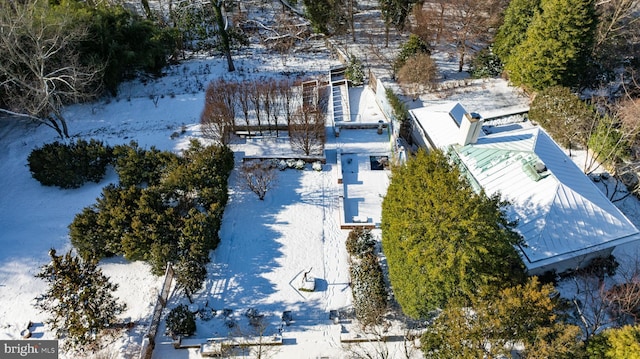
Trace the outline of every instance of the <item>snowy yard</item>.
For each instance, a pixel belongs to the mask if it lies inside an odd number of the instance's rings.
[[[334,324],[330,317],[330,311],[348,309],[351,303],[347,255],[344,242],[349,232],[340,226],[355,218],[377,225],[380,221],[382,200],[389,180],[389,171],[371,169],[371,156],[390,155],[389,133],[377,134],[375,129],[342,129],[338,137],[327,127],[326,163],[321,171],[289,169],[278,173],[277,186],[268,192],[263,202],[243,187],[235,169],[230,178],[230,197],[220,233],[221,245],[212,253],[204,288],[193,297],[199,310],[215,309],[215,316],[198,320],[197,333],[188,339],[197,344],[212,338],[224,339],[232,335],[247,337],[254,335],[244,313],[252,307],[264,315],[265,335],[281,334],[282,345],[270,348],[269,358],[346,358],[348,350],[340,339],[357,338],[355,323]],[[5,146],[0,155],[0,332],[0,339],[17,339],[29,321],[35,323],[33,338],[52,339],[52,334],[41,325],[45,317],[33,308],[33,299],[44,290],[44,284],[33,277],[48,260],[47,250],[54,248],[61,252],[71,249],[67,227],[81,210],[95,202],[104,186],[118,180],[112,170],[100,184],[89,183],[74,191],[44,187],[31,177],[26,159],[32,149],[57,140],[53,130],[26,122],[2,119],[0,123],[0,140]],[[260,56],[239,56],[236,61],[237,73],[227,74],[222,59],[196,60],[169,69],[165,77],[144,82],[136,81],[124,84],[118,97],[70,107],[65,112],[72,137],[85,139],[94,138],[113,145],[137,141],[142,147],[181,152],[192,138],[202,138],[198,123],[204,103],[204,86],[214,78],[242,79],[289,76],[293,77],[328,76],[329,68],[338,64],[326,53],[291,55],[286,62],[270,61]],[[101,261],[101,269],[120,287],[116,294],[128,307],[123,316],[137,324],[111,345],[121,358],[136,358],[163,280],[151,275],[147,264],[139,262],[131,263],[119,257]],[[451,101],[459,101],[470,111],[482,113],[524,105],[528,100],[498,79],[480,80],[444,93],[425,95],[409,107],[437,103],[444,95]],[[240,139],[232,144],[238,165],[242,156],[263,155],[281,151],[287,140],[272,138],[266,140]],[[363,121],[376,123],[384,118],[367,91],[355,89],[350,97],[351,113],[358,113]],[[175,349],[161,322],[154,359],[200,358],[199,348]],[[640,223],[640,210],[635,201],[620,204],[637,227]],[[304,271],[315,278],[315,292],[300,291]],[[187,301],[181,293],[171,292],[168,309]],[[293,321],[280,333],[283,311],[291,311]],[[391,357],[400,357],[401,343],[391,344]],[[637,249],[629,247],[616,250],[619,255],[635,255]],[[444,72],[454,65],[439,59]],[[226,323],[230,317],[236,324],[232,331]]]

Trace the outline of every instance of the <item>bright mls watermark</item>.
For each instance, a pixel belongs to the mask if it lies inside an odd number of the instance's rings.
[[[0,358],[5,359],[23,358],[32,359],[58,359],[58,340],[0,340]]]

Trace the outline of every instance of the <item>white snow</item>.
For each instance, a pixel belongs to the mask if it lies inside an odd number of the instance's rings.
[[[220,233],[221,243],[211,255],[208,278],[202,291],[194,296],[199,309],[214,308],[217,314],[208,321],[198,320],[197,334],[188,343],[202,343],[211,338],[227,338],[230,334],[222,314],[222,309],[230,309],[241,333],[250,331],[244,312],[252,307],[264,314],[267,336],[279,330],[283,310],[291,310],[294,321],[282,333],[283,346],[274,347],[269,356],[276,358],[346,357],[349,351],[379,351],[380,343],[356,345],[350,349],[340,343],[341,336],[358,339],[354,323],[338,325],[329,319],[329,311],[348,309],[351,303],[347,254],[344,244],[348,231],[339,228],[346,220],[357,217],[377,225],[380,219],[380,204],[389,180],[387,171],[369,171],[369,155],[390,154],[389,134],[378,135],[375,130],[342,129],[338,138],[328,131],[327,160],[321,171],[289,169],[278,173],[278,183],[262,201],[243,187],[234,170],[229,181],[230,197]],[[89,183],[74,191],[41,186],[29,173],[26,156],[35,148],[57,140],[54,130],[27,122],[2,118],[0,122],[0,140],[4,148],[0,155],[0,339],[17,339],[29,321],[33,323],[34,338],[52,339],[52,333],[41,324],[46,317],[34,309],[32,299],[44,291],[44,283],[34,278],[40,266],[48,262],[48,249],[54,248],[61,252],[71,249],[67,227],[81,209],[94,203],[104,186],[117,180],[112,170],[100,184]],[[326,53],[289,55],[285,61],[269,60],[254,52],[253,56],[236,56],[237,73],[225,73],[223,59],[194,60],[169,69],[166,77],[123,84],[119,97],[68,107],[65,111],[72,137],[102,140],[111,145],[136,141],[142,146],[181,152],[192,138],[201,138],[198,121],[204,102],[204,88],[212,78],[243,79],[277,76],[306,77],[327,76],[330,67],[338,64]],[[150,275],[149,266],[141,262],[130,263],[120,257],[101,261],[101,268],[119,288],[115,295],[129,307],[123,316],[135,322],[135,326],[121,335],[111,346],[120,358],[137,358],[143,336],[146,330],[163,279]],[[469,86],[452,90],[447,95],[473,112],[519,105],[527,101],[500,80],[475,81]],[[281,150],[286,141],[278,139],[265,140],[245,139],[231,145],[238,161],[242,155],[262,155]],[[174,350],[171,338],[165,336],[163,320],[158,334],[154,358],[199,358],[198,348]],[[351,113],[365,113],[365,119],[375,122],[384,117],[366,92],[359,92],[350,101]],[[300,291],[303,272],[315,278],[315,292]],[[168,309],[187,301],[181,293],[171,292]],[[390,357],[400,357],[403,342],[390,343]],[[349,173],[342,185],[338,183],[342,165]],[[438,96],[423,96],[422,103],[438,103]]]
[[[388,171],[371,171],[368,154],[390,155],[390,138],[387,130],[381,136],[373,129],[358,130],[344,129],[338,139],[328,126],[327,161],[321,171],[289,169],[279,172],[277,184],[262,201],[243,187],[234,171],[229,180],[230,198],[220,233],[221,243],[211,255],[208,278],[203,289],[193,297],[198,308],[215,308],[217,314],[208,321],[198,319],[198,329],[191,342],[204,342],[209,338],[225,338],[239,330],[248,338],[250,328],[243,312],[252,307],[264,315],[265,335],[279,330],[283,310],[291,310],[293,323],[285,329],[278,357],[295,358],[324,356],[339,357],[345,350],[340,342],[340,333],[350,330],[329,320],[329,310],[347,310],[351,303],[347,254],[344,244],[348,231],[339,228],[345,222],[344,211],[365,217],[378,224],[380,220],[380,204],[388,183]],[[42,325],[46,315],[34,309],[33,299],[45,290],[44,284],[33,276],[48,261],[48,249],[54,248],[61,252],[71,249],[67,227],[81,209],[94,203],[106,184],[118,181],[112,169],[101,183],[90,183],[73,190],[44,187],[31,177],[26,159],[32,149],[57,140],[54,130],[15,119],[1,119],[0,138],[6,149],[0,155],[0,247],[0,339],[19,339],[21,331],[32,321],[33,338],[52,339],[54,334]],[[112,145],[137,141],[140,146],[180,152],[192,138],[201,138],[198,122],[204,99],[203,89],[195,90],[197,82],[205,84],[217,76],[244,78],[281,76],[285,67],[240,57],[236,60],[239,68],[256,68],[228,75],[218,59],[195,61],[168,70],[168,76],[143,82],[137,81],[124,84],[118,97],[87,104],[67,107],[65,114],[73,138],[96,138]],[[134,322],[135,326],[122,334],[111,347],[121,357],[137,357],[163,279],[150,274],[149,266],[141,262],[131,263],[118,257],[102,260],[101,268],[119,288],[116,294],[128,307],[122,318]],[[232,145],[238,162],[244,155],[268,155],[287,146],[286,139],[240,139]],[[286,70],[304,69],[305,76],[327,77],[330,66],[335,63],[326,55],[288,57]],[[164,324],[162,320],[153,358],[201,357],[197,349],[174,349],[171,338],[164,335]],[[338,152],[356,157],[360,163],[355,180],[338,184]],[[382,116],[367,90],[358,89],[352,101],[352,112],[362,110],[376,122]],[[222,309],[232,309],[239,328],[231,332],[224,324]],[[314,278],[315,292],[301,291],[302,272]],[[186,301],[183,294],[173,291],[166,307],[171,308]]]

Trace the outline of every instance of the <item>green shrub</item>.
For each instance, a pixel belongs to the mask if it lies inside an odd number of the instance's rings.
[[[129,145],[119,145],[114,147],[113,152],[116,172],[118,173],[121,186],[125,187],[134,186],[150,186],[159,184],[163,174],[168,169],[178,164],[178,157],[173,153],[166,151],[161,151],[152,146],[148,151],[138,146],[137,142],[131,141]]]
[[[167,329],[172,335],[189,336],[194,334],[196,330],[195,314],[190,311],[186,305],[181,304],[171,310],[167,316],[166,323]]]
[[[376,255],[372,253],[367,253],[358,260],[353,263],[350,270],[352,287],[353,301],[356,317],[364,327],[379,323],[387,308],[387,295],[382,271],[379,265]]]
[[[487,78],[500,76],[503,71],[503,65],[498,56],[493,53],[491,45],[479,51],[472,60],[471,63],[469,73],[474,78]]]
[[[197,274],[201,277],[203,267],[193,266],[208,263],[209,251],[216,248],[220,240],[218,236],[225,205],[228,199],[227,180],[234,164],[233,152],[227,147],[203,146],[194,140],[181,158],[168,152],[142,150],[134,143],[128,146],[119,146],[115,149],[118,154],[117,168],[129,186],[108,185],[95,205],[85,208],[69,226],[71,241],[83,258],[101,257],[119,254],[131,260],[143,260],[149,263],[154,274],[161,275],[169,261],[185,260],[184,275]],[[190,282],[182,281],[191,293],[198,288],[198,280]],[[140,183],[151,184],[143,187]]]
[[[141,71],[159,74],[167,62],[168,57],[177,49],[178,40],[181,36],[176,28],[168,27],[163,27],[152,21],[144,19],[121,6],[99,6],[99,7],[84,9],[91,14],[87,26],[90,40],[82,42],[79,47],[83,58],[88,62],[93,61],[104,66],[103,82],[107,90],[116,96],[118,86],[123,80]]]
[[[75,216],[73,222],[69,225],[71,242],[77,250],[79,255],[86,260],[94,257],[101,258],[117,254],[122,254],[122,239],[126,233],[132,232],[132,220],[137,210],[137,201],[141,196],[142,190],[134,186],[123,188],[110,184],[102,189],[102,193],[94,205],[84,208],[82,212]]]
[[[411,34],[406,42],[402,45],[399,53],[395,60],[393,65],[394,73],[397,73],[404,65],[407,59],[417,54],[422,53],[430,54],[431,52],[428,45],[423,41],[416,34]]]
[[[358,319],[363,326],[367,326],[379,323],[380,320],[386,309],[387,303],[387,295],[382,271],[378,263],[378,260],[375,254],[375,243],[370,229],[358,227],[350,231],[346,243],[347,251],[351,255],[352,259],[350,270],[354,309]]]
[[[86,260],[93,258],[101,258],[114,255],[107,250],[107,243],[112,239],[106,232],[104,227],[99,224],[99,217],[100,213],[93,207],[85,207],[81,213],[77,214],[69,227],[71,242],[79,256]]]
[[[402,122],[409,118],[409,114],[408,110],[406,106],[395,93],[391,89],[387,88],[385,92],[386,97],[390,104],[392,108],[393,113],[392,114],[395,120]]]
[[[78,188],[88,181],[99,182],[105,175],[107,166],[112,160],[112,150],[101,142],[92,139],[88,142],[84,140],[80,140],[67,144],[56,142],[45,145],[32,151],[28,157],[28,164],[33,177],[45,186],[57,186],[63,188]]]
[[[362,62],[354,55],[350,55],[349,62],[345,71],[345,77],[350,81],[353,86],[361,86],[364,82],[364,72]]]
[[[357,227],[349,232],[348,237],[346,241],[346,246],[348,253],[352,256],[356,257],[361,258],[367,254],[373,253],[375,248],[375,242],[371,233],[370,229],[363,228],[361,227]]]

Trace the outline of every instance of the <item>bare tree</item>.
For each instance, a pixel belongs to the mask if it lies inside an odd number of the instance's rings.
[[[259,81],[255,81],[250,85],[249,90],[250,95],[249,98],[254,110],[257,122],[258,130],[262,136],[261,112],[263,105],[263,91],[262,86]]]
[[[69,137],[67,124],[62,113],[62,105],[92,98],[97,94],[101,67],[81,64],[79,53],[75,50],[77,42],[87,37],[87,30],[71,17],[59,16],[52,14],[46,2],[31,0],[24,2],[0,0],[0,98],[0,111],[6,114],[30,119],[53,128],[62,137]]]
[[[596,2],[596,8],[598,12],[598,26],[595,44],[596,49],[600,48],[607,44],[612,44],[616,43],[626,45],[626,41],[633,36],[637,36],[640,32],[639,26],[640,20],[637,14],[640,4],[640,0],[605,0]]]
[[[436,82],[437,78],[437,67],[435,61],[431,58],[429,54],[423,53],[419,53],[409,58],[398,72],[397,78],[403,90],[415,100],[425,91],[432,89]]]
[[[306,155],[316,154],[322,151],[326,139],[325,134],[325,122],[327,107],[326,85],[319,90],[320,95],[313,98],[311,103],[305,103],[294,113],[288,126],[289,130],[290,143],[293,149],[302,151]]]
[[[251,102],[250,98],[251,94],[251,87],[254,85],[247,81],[243,81],[238,84],[238,96],[237,100],[243,114],[246,126],[247,135],[251,135],[250,128],[250,124],[251,126],[249,115],[249,111],[251,107]]]
[[[283,62],[286,62],[287,53],[290,53],[297,43],[303,42],[307,40],[311,34],[310,28],[310,24],[306,21],[297,16],[283,13],[276,15],[275,24],[267,24],[254,19],[250,19],[246,21],[246,25],[251,25],[256,31],[262,42],[267,48],[279,53],[283,56]]]
[[[603,165],[617,172],[625,167],[623,159],[627,153],[631,153],[633,158],[633,152],[637,151],[640,141],[640,101],[626,98],[615,103],[606,103],[602,104],[604,115],[598,114],[591,119],[587,118],[588,130],[584,141],[587,145],[587,154],[585,158],[584,173],[591,173]],[[631,161],[636,160],[631,157]]]
[[[604,328],[610,326],[614,321],[610,314],[611,310],[610,302],[605,299],[605,295],[607,291],[607,285],[613,281],[616,270],[618,267],[618,263],[612,255],[608,257],[592,259],[586,267],[582,262],[576,266],[577,270],[567,279],[573,282],[574,288],[570,301],[573,306],[573,310],[577,325],[581,327],[584,336],[586,341]]]
[[[392,323],[385,320],[382,324],[368,327],[367,330],[359,334],[363,337],[369,338],[369,340],[357,343],[346,344],[346,349],[352,359],[376,359],[399,358],[409,359],[414,358],[419,350],[416,345],[415,339],[420,336],[410,329],[404,328],[402,333],[393,333],[389,332]]]
[[[244,314],[249,320],[249,326],[234,325],[231,335],[234,337],[232,342],[239,343],[233,348],[228,348],[226,355],[230,357],[235,357],[240,356],[244,357],[248,354],[252,357],[258,359],[267,359],[272,358],[279,352],[279,345],[282,333],[281,327],[277,329],[267,323],[263,314],[257,312],[257,310],[251,308]]]
[[[414,33],[422,39],[426,43],[430,43],[433,41],[439,43],[443,37],[445,30],[445,14],[447,10],[446,2],[442,1],[432,1],[434,2],[417,3],[414,7],[412,12],[415,20],[412,29],[412,33]]]
[[[217,81],[216,86],[220,95],[222,96],[222,100],[224,104],[224,113],[228,116],[229,120],[230,130],[235,133],[235,125],[236,109],[238,101],[239,87],[238,82],[234,81],[225,81],[223,78]]]
[[[455,46],[458,57],[458,71],[462,72],[466,57],[471,47],[488,44],[492,31],[499,23],[500,15],[504,5],[500,0],[437,0],[432,3],[428,3],[423,7],[416,8],[416,20],[426,21],[430,23],[417,23],[416,25],[421,33],[429,35],[435,33],[437,42],[445,40]]]
[[[274,113],[275,108],[273,100],[274,100],[275,89],[274,86],[275,81],[272,79],[270,79],[261,84],[262,95],[261,93],[263,107],[269,132],[271,134],[273,130],[272,122],[271,122],[273,111]]]
[[[289,125],[291,120],[292,115],[292,111],[294,100],[293,85],[291,81],[287,79],[282,79],[279,84],[278,87],[280,102],[286,121],[287,125]]]
[[[205,94],[205,105],[200,119],[201,129],[204,135],[209,138],[213,139],[219,143],[225,145],[229,143],[232,134],[235,126],[235,112],[228,104],[225,100],[225,88],[218,86],[222,83],[219,81],[210,83]]]
[[[276,183],[276,175],[274,166],[268,161],[248,161],[243,164],[240,169],[240,175],[244,182],[247,188],[256,194],[260,200],[264,200],[267,193]]]

